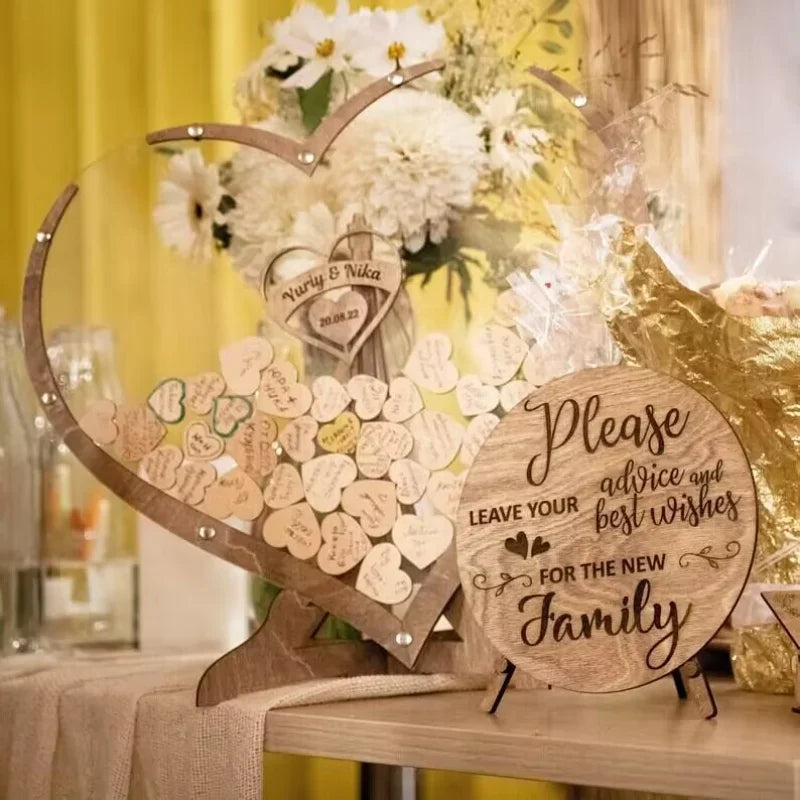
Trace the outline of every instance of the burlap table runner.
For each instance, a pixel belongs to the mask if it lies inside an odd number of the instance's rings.
[[[483,688],[487,679],[477,676],[379,676],[313,681],[246,695],[213,708],[199,709],[194,706],[195,685],[214,655],[151,657],[136,655],[101,659],[73,658],[62,662],[49,657],[19,657],[0,662],[0,797],[10,800],[116,800],[122,798],[165,800],[193,798],[255,800],[261,797],[264,729],[268,709],[347,699]]]

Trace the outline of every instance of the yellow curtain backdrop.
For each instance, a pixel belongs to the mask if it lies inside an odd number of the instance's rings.
[[[196,120],[239,121],[231,99],[234,77],[263,48],[262,24],[290,12],[293,0],[0,0],[3,24],[0,30],[0,303],[12,317],[18,315],[25,262],[38,225],[58,193],[81,169],[114,147],[154,129]],[[355,764],[269,755],[265,764],[265,798],[358,798],[358,772]],[[429,772],[421,775],[422,794],[428,800],[458,795],[462,800],[562,798],[567,790],[553,785]],[[144,273],[138,311],[159,319],[174,301],[168,288]],[[80,277],[88,319],[103,302],[101,281],[94,281],[92,271],[100,266],[89,258]],[[251,333],[238,330],[235,310],[222,308],[218,321],[233,333]],[[408,0],[385,0],[361,5],[406,6]],[[534,14],[550,4],[545,0],[529,3]],[[184,340],[194,346],[199,341],[184,329]],[[136,370],[136,360],[122,366],[123,372]],[[577,59],[580,37],[575,36],[573,57]],[[320,5],[331,9],[333,0],[318,0]],[[221,280],[239,280],[232,272]],[[566,12],[576,20],[577,9]],[[237,293],[221,292],[224,298]]]

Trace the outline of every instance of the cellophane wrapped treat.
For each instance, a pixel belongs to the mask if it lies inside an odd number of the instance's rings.
[[[601,157],[594,159],[581,203],[550,210],[561,241],[554,252],[542,257],[531,275],[513,274],[509,280],[525,302],[517,323],[546,345],[553,377],[576,369],[623,360],[671,375],[692,385],[720,409],[739,436],[751,462],[759,500],[759,543],[749,583],[733,616],[732,662],[736,679],[743,688],[780,693],[791,692],[794,680],[791,665],[794,648],[759,595],[764,588],[800,584],[800,482],[800,283],[772,282],[754,277],[767,246],[747,275],[710,287],[701,276],[709,265],[687,266],[679,259],[680,212],[674,187],[659,184],[660,177],[644,166],[648,126],[668,127],[670,102],[686,94],[681,87],[667,87],[651,100],[597,129]]]

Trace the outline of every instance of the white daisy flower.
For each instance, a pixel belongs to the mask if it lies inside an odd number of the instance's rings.
[[[445,33],[441,22],[430,23],[425,21],[416,7],[401,12],[378,9],[370,16],[368,34],[369,43],[353,56],[353,64],[374,76],[381,76],[391,72],[399,66],[407,66],[422,62],[434,56],[443,49]]]
[[[166,180],[161,181],[158,201],[154,210],[154,219],[167,246],[175,250],[183,257],[198,263],[208,262],[214,250],[213,224],[223,192],[220,184],[217,166],[213,164],[206,164],[199,149],[189,149],[170,158]]]
[[[411,252],[418,252],[428,240],[439,244],[447,235],[450,223],[462,209],[470,208],[484,162],[481,124],[446,98],[431,93],[408,89],[401,89],[386,96],[359,115],[343,133],[331,157],[331,183],[342,207],[350,203],[361,203],[369,228],[401,243]]]
[[[511,180],[521,180],[529,178],[536,163],[544,160],[537,146],[549,140],[549,135],[543,129],[527,125],[527,112],[518,106],[522,94],[521,90],[502,89],[487,98],[475,98],[488,140],[490,168]]]
[[[341,73],[349,69],[350,60],[363,44],[363,33],[368,16],[350,15],[347,0],[339,0],[335,13],[328,17],[316,6],[304,3],[292,15],[277,23],[273,28],[276,45],[285,51],[296,56],[304,61],[303,66],[283,82],[283,86],[289,88],[310,88],[327,72]]]

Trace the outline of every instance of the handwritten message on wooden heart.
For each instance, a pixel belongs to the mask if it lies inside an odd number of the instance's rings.
[[[381,542],[373,547],[364,558],[356,582],[356,589],[377,602],[390,605],[402,602],[410,595],[412,588],[412,583],[408,574],[400,568],[402,557],[400,552],[395,545],[387,542]]]
[[[183,453],[180,448],[174,445],[162,445],[148,454],[140,463],[140,470],[146,480],[158,488],[166,491],[174,486],[177,481],[177,470],[183,460]]]
[[[280,433],[278,439],[281,446],[291,458],[298,462],[303,462],[312,459],[316,452],[315,440],[319,427],[318,422],[309,416],[302,416],[288,423]]]
[[[320,527],[313,510],[307,503],[300,503],[274,512],[267,519],[263,525],[262,533],[266,542],[275,547],[286,547],[293,556],[300,559],[308,559],[315,555],[321,546],[321,536]]]
[[[84,413],[79,420],[80,428],[98,444],[106,445],[111,444],[116,440],[119,433],[119,429],[114,421],[117,411],[116,403],[108,399],[102,399],[94,402]]]
[[[318,554],[317,561],[321,570],[327,574],[336,575],[344,574],[356,566],[364,557],[371,547],[371,542],[356,520],[346,513],[334,512],[323,519],[321,526],[321,532],[323,543]]]
[[[219,355],[223,379],[230,394],[244,396],[253,394],[258,389],[260,372],[272,362],[273,350],[270,344],[266,339],[256,336],[251,336],[231,344],[221,349]]]
[[[352,377],[347,384],[347,390],[350,397],[355,403],[354,411],[361,420],[370,420],[378,416],[382,409],[388,395],[388,387],[386,383],[370,375],[360,374]]]
[[[148,404],[161,421],[170,424],[175,424],[181,421],[185,414],[184,400],[186,393],[186,384],[178,378],[168,378],[160,383],[153,391],[148,398]]]
[[[550,383],[521,402],[496,426],[476,455],[462,490],[457,519],[458,561],[465,595],[490,640],[506,658],[549,684],[582,691],[599,692],[631,688],[662,677],[696,654],[719,629],[735,604],[747,579],[755,548],[757,514],[752,473],[738,439],[720,412],[692,388],[666,376],[630,366],[587,370]]]

